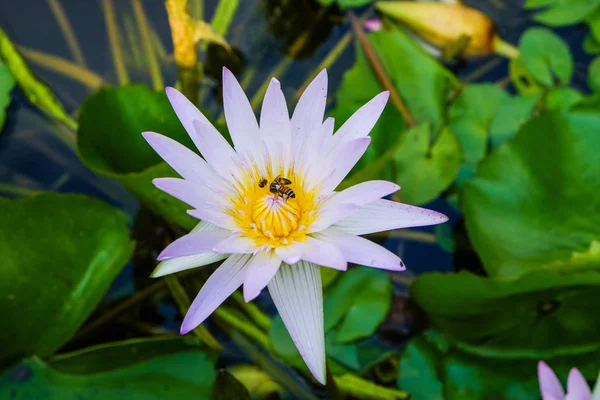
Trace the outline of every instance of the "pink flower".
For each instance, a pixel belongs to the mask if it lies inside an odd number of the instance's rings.
[[[567,392],[566,396],[561,384],[553,370],[544,362],[540,361],[538,364],[538,376],[542,400],[597,400],[600,398],[600,389],[596,388],[594,398],[592,399],[592,393],[584,377],[577,368],[572,368],[568,376],[567,385]]]
[[[207,281],[193,302],[181,326],[181,333],[185,334],[200,324],[230,295],[242,285],[245,301],[251,301],[267,286],[284,323],[309,369],[319,382],[325,383],[325,364],[322,289],[319,265],[345,271],[348,262],[400,272],[406,268],[398,256],[359,235],[400,228],[438,224],[446,221],[447,217],[437,212],[381,199],[399,189],[395,183],[383,181],[365,182],[339,192],[334,191],[365,152],[371,140],[368,135],[384,109],[389,93],[381,93],[361,108],[334,134],[333,118],[324,119],[327,90],[327,75],[325,70],[318,75],[302,95],[291,118],[279,82],[273,78],[264,97],[259,125],[247,98],[231,71],[223,69],[223,96],[226,121],[234,144],[234,149],[194,105],[175,89],[166,88],[167,95],[177,115],[203,157],[173,140],[157,133],[145,132],[144,137],[157,153],[184,178],[162,178],[152,181],[157,187],[192,206],[189,214],[202,221],[188,234],[171,243],[158,257],[161,262],[152,275],[156,277],[225,260]]]

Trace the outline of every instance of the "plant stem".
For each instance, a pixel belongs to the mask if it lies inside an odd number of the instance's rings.
[[[179,76],[182,92],[192,103],[197,104],[198,100],[198,88],[200,77],[198,61],[194,39],[194,24],[193,20],[190,16],[187,6],[187,0],[166,0],[166,5],[174,48],[174,53],[175,61],[178,67]]]
[[[494,42],[493,46],[496,53],[505,57],[509,59],[513,59],[519,57],[519,52],[518,48],[507,42],[503,40],[498,36],[494,37]]]
[[[263,348],[268,349],[270,345],[270,341],[267,335],[251,323],[242,319],[226,306],[222,305],[214,311],[213,315],[230,327],[242,333],[260,344]]]
[[[0,57],[8,67],[19,86],[30,102],[38,107],[48,115],[62,122],[73,131],[77,129],[77,122],[67,113],[50,88],[40,80],[33,72],[19,53],[3,30],[0,27]],[[74,140],[66,144],[74,148]]]
[[[214,32],[218,35],[220,35],[224,37],[227,33],[232,20],[234,16],[239,4],[239,0],[220,0],[216,10],[210,23]]]
[[[158,91],[164,89],[164,84],[157,57],[155,53],[148,21],[144,12],[143,6],[139,0],[132,0],[132,4],[136,21],[140,31],[145,54],[153,85],[154,90]]]
[[[265,332],[269,332],[271,325],[271,319],[257,306],[253,303],[248,303],[244,301],[242,294],[236,291],[232,294],[232,298],[249,317],[259,328]]]
[[[395,107],[397,108],[406,124],[409,127],[415,126],[416,122],[414,118],[409,111],[392,82],[376,53],[369,41],[359,22],[351,11],[348,14],[357,39],[361,47],[377,78],[383,87],[390,92],[390,98]]]
[[[59,0],[48,0],[48,4],[57,21],[69,48],[76,63],[85,68],[86,64],[83,53],[79,45],[68,18]]]
[[[179,309],[182,316],[185,316],[190,306],[191,302],[184,288],[181,284],[176,275],[170,275],[163,278],[169,290]],[[204,325],[200,325],[193,330],[193,333],[210,348],[219,351],[223,349],[222,345],[212,335]]]
[[[345,375],[334,377],[335,380],[341,392],[352,396],[352,398],[363,400],[406,400],[410,399],[410,393],[396,389],[392,389],[380,386],[372,382],[352,374],[345,374]]]
[[[129,83],[129,78],[123,59],[122,48],[115,14],[112,0],[104,0],[102,2],[109,40],[118,80],[121,86]]]

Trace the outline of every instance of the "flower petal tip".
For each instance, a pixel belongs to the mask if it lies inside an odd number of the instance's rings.
[[[193,327],[190,327],[185,324],[185,321],[184,321],[181,326],[180,329],[180,335],[184,335],[188,333],[194,329]]]

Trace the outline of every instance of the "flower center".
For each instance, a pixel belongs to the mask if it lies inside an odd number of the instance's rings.
[[[272,239],[287,237],[290,233],[298,228],[298,221],[300,217],[300,209],[295,199],[289,198],[284,200],[284,198],[273,194],[269,194],[259,198],[254,204],[252,212],[252,219],[258,231]]]

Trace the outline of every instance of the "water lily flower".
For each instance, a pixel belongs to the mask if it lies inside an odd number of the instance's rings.
[[[232,73],[223,68],[223,97],[226,122],[233,142],[233,148],[198,109],[174,88],[167,88],[166,93],[178,117],[203,157],[173,140],[157,133],[145,132],[144,137],[159,155],[183,178],[160,178],[152,181],[157,187],[191,206],[190,215],[202,221],[188,234],[171,243],[158,257],[161,262],[152,275],[156,277],[225,260],[206,282],[188,310],[181,327],[181,333],[185,334],[200,324],[229,296],[242,285],[244,299],[251,302],[266,286],[287,329],[310,371],[319,382],[325,383],[325,360],[321,277],[319,266],[346,270],[348,262],[394,271],[403,271],[405,267],[397,255],[359,235],[401,228],[437,224],[447,221],[447,217],[440,213],[383,199],[400,188],[394,182],[368,181],[338,192],[334,191],[365,152],[371,140],[368,134],[379,118],[388,99],[388,91],[379,94],[361,108],[334,134],[333,118],[324,119],[327,90],[327,75],[324,69],[304,91],[290,119],[283,93],[277,80],[272,79],[265,95],[258,124],[248,99]]]
[[[600,400],[600,377],[595,389],[593,397],[590,389],[584,377],[577,368],[572,368],[569,373],[567,381],[567,392],[566,395],[561,384],[553,370],[544,362],[540,361],[538,364],[538,375],[540,390],[542,396],[542,400]]]

